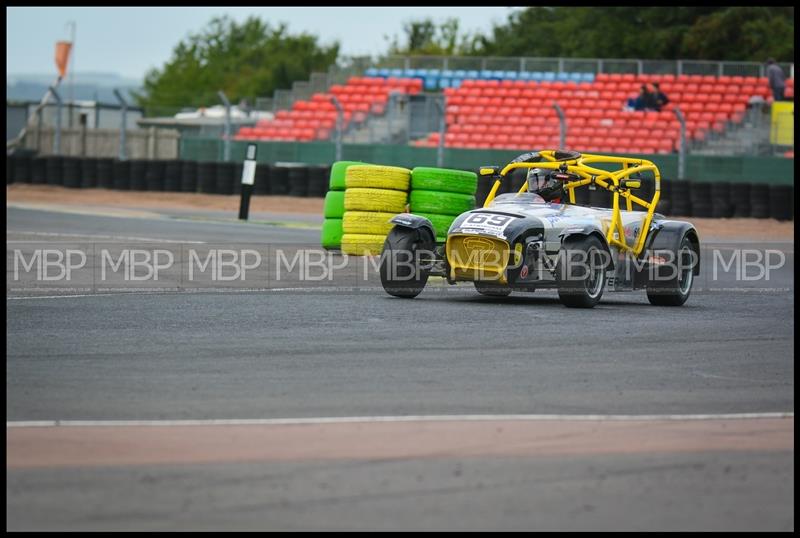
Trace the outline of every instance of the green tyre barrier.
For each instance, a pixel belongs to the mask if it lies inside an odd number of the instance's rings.
[[[478,177],[474,172],[458,170],[423,167],[415,167],[411,173],[411,186],[412,190],[419,190],[438,191],[473,195],[476,193]]]
[[[437,236],[437,242],[441,242],[445,240],[450,226],[457,216],[453,215],[446,215],[427,213],[415,213],[419,216],[426,218],[431,221]]]
[[[321,234],[321,244],[323,248],[330,249],[336,249],[340,248],[342,238],[343,234],[342,219],[330,219],[326,218],[323,223]]]
[[[345,190],[345,174],[348,167],[354,165],[363,165],[363,162],[349,161],[338,161],[332,164],[330,175],[329,188],[331,190],[341,191]]]
[[[324,206],[324,218],[331,218],[342,219],[344,212],[344,206],[345,192],[341,191],[330,191],[325,195]]]
[[[412,213],[432,213],[442,215],[458,215],[475,207],[475,197],[472,195],[434,191],[418,190],[412,190],[410,197],[410,208]]]

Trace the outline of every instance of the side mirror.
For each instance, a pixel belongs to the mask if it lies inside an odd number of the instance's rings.
[[[641,186],[641,181],[639,180],[634,180],[628,179],[626,180],[621,180],[620,183],[620,187],[628,189],[633,189],[642,187]]]

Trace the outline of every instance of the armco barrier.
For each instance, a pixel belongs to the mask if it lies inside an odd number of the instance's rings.
[[[235,161],[226,163],[171,160],[163,161],[98,159],[52,156],[11,155],[7,161],[7,182],[60,185],[76,188],[107,188],[119,190],[175,191],[233,195],[240,192],[243,163]],[[668,216],[713,218],[771,218],[782,220],[793,220],[793,185],[732,182],[713,182],[693,180],[673,180],[666,176],[661,183],[661,199],[655,211]],[[305,166],[293,163],[281,163],[274,166],[260,162],[256,169],[254,194],[323,197],[327,191],[330,168],[326,166]],[[611,193],[605,190],[584,188],[576,190],[576,203],[611,208]],[[505,182],[497,194],[517,191],[525,182],[525,173],[518,173]],[[492,186],[492,181],[479,176],[476,195],[477,206],[482,206]],[[641,198],[652,199],[654,182],[646,179],[637,193]]]

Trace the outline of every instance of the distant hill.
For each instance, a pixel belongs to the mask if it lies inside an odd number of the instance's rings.
[[[117,88],[127,99],[133,100],[130,91],[141,89],[142,81],[125,77],[115,73],[93,72],[77,72],[74,76],[74,84],[72,92],[74,100],[93,100],[103,103],[116,104],[117,100],[113,94],[113,89]],[[51,84],[55,81],[55,75],[37,74],[7,74],[7,101],[40,101]],[[69,99],[69,77],[61,82],[60,93],[63,99]]]

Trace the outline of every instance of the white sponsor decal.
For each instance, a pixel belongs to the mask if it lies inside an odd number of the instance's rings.
[[[480,233],[503,237],[505,228],[514,220],[514,217],[500,215],[481,213],[470,214],[460,225],[463,231],[468,230]]]

